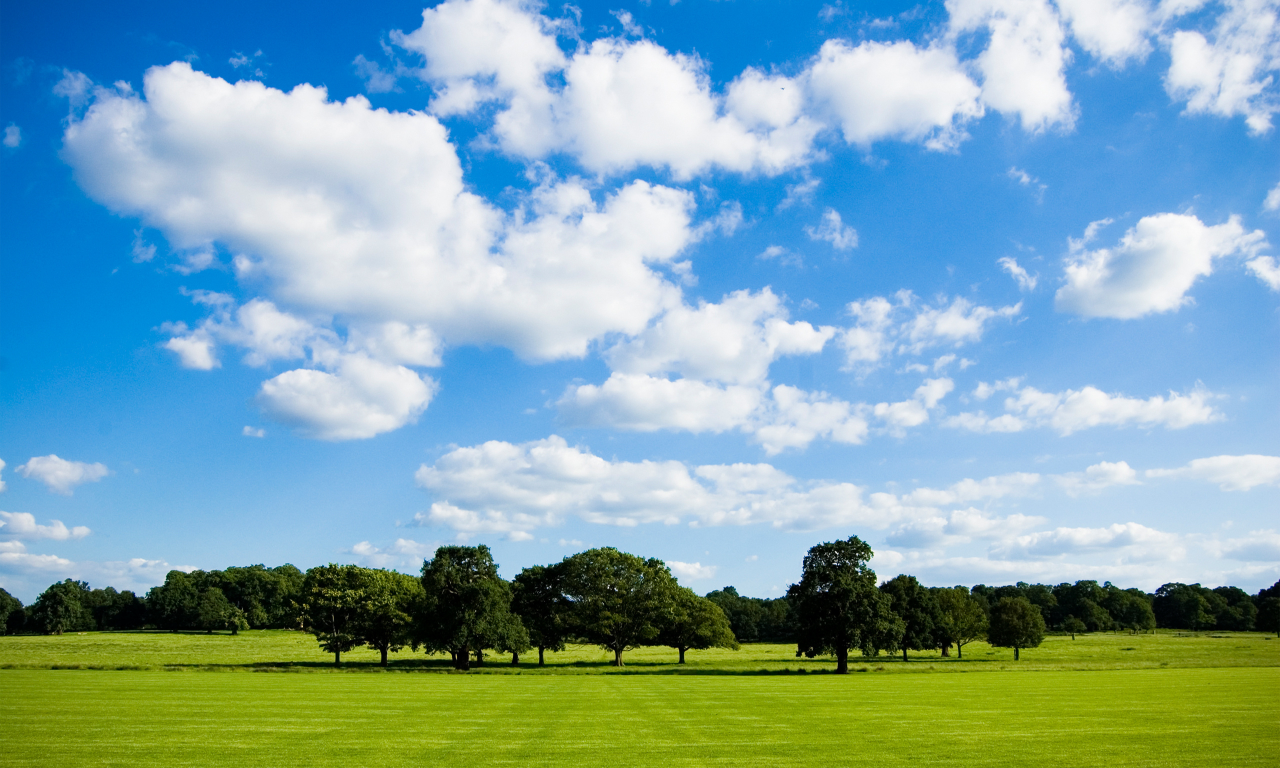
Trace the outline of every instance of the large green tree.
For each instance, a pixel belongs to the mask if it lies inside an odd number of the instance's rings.
[[[8,630],[10,616],[23,614],[23,604],[15,597],[2,588],[0,588],[0,634],[5,634]],[[19,622],[14,621],[15,625]]]
[[[1103,605],[1111,616],[1115,628],[1126,629],[1135,634],[1140,631],[1154,630],[1157,624],[1149,595],[1137,589],[1121,590],[1108,584],[1108,595]]]
[[[61,634],[72,631],[90,631],[95,629],[92,614],[84,604],[90,591],[86,582],[69,579],[51,585],[39,596],[31,608],[31,623],[35,630],[47,634]]]
[[[720,607],[706,598],[699,596],[688,588],[678,587],[674,597],[671,618],[660,634],[660,642],[678,650],[680,664],[684,664],[686,651],[692,649],[702,650],[715,647],[737,650],[740,646],[733,634],[727,617]]]
[[[801,581],[788,589],[788,599],[795,611],[799,651],[811,658],[823,652],[835,655],[838,674],[848,673],[849,648],[861,648],[865,654],[890,647],[893,633],[902,631],[901,620],[892,612],[890,597],[878,589],[876,575],[867,565],[873,554],[871,547],[854,535],[846,540],[819,544],[810,549],[804,559]]]
[[[197,626],[209,633],[218,630],[230,630],[231,634],[238,634],[238,630],[250,628],[243,612],[229,601],[219,587],[209,587],[201,593],[198,603],[198,611]]]
[[[421,608],[424,596],[421,580],[413,576],[380,569],[362,569],[358,636],[365,644],[379,651],[381,666],[388,666],[388,654],[413,643],[414,616]]]
[[[1026,598],[1019,596],[1001,598],[992,608],[989,621],[988,642],[994,647],[1012,647],[1015,652],[1015,660],[1020,660],[1020,649],[1038,647],[1043,640],[1046,628],[1042,612]]]
[[[304,628],[315,636],[321,648],[334,655],[335,666],[341,663],[341,654],[357,647],[365,642],[362,633],[366,596],[364,570],[358,566],[330,564],[309,569],[304,578],[301,597]]]
[[[908,650],[930,650],[938,646],[938,606],[931,591],[921,585],[915,577],[902,574],[880,585],[880,590],[891,598],[891,610],[903,620],[903,633],[898,643],[905,662],[909,660]]]
[[[1158,588],[1153,599],[1153,610],[1159,625],[1168,628],[1199,630],[1214,628],[1216,622],[1213,602],[1226,603],[1223,599],[1199,584],[1167,583]]]
[[[613,666],[623,666],[623,652],[639,646],[655,644],[662,629],[670,623],[677,586],[666,565],[660,560],[642,558],[608,547],[585,551],[562,561],[564,594],[571,604],[572,634],[614,652]]]
[[[527,632],[530,644],[538,649],[538,666],[545,666],[545,650],[560,651],[564,648],[570,623],[570,604],[563,592],[562,568],[560,564],[549,566],[534,566],[524,569],[512,581],[512,611],[519,616]]]
[[[425,593],[415,632],[415,645],[422,645],[432,651],[445,651],[451,654],[456,669],[470,670],[472,652],[478,654],[485,648],[505,649],[518,644],[523,628],[510,609],[512,596],[510,587],[499,575],[488,546],[445,546],[438,548],[433,558],[423,563],[421,582]]]
[[[795,642],[796,636],[791,605],[785,597],[766,599],[741,596],[732,585],[706,594],[706,598],[718,605],[726,614],[735,637],[741,642],[765,642],[788,643]]]
[[[195,627],[198,617],[199,588],[197,583],[198,577],[179,570],[171,570],[166,576],[165,583],[149,590],[146,599],[147,611],[150,622],[159,628],[173,631]]]
[[[962,658],[962,648],[966,644],[986,637],[987,627],[987,614],[979,600],[972,595],[966,587],[958,586],[951,588],[939,588],[934,591],[935,600],[938,606],[938,621],[935,628],[939,645],[945,657],[948,646],[954,644],[957,651],[957,658]]]

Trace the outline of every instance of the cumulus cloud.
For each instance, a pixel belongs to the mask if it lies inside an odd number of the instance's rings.
[[[7,486],[4,480],[0,477],[0,492],[3,492]],[[1,473],[7,464],[0,458],[0,471]]]
[[[1124,461],[1118,462],[1103,462],[1087,467],[1085,471],[1060,475],[1054,478],[1061,487],[1072,497],[1087,493],[1093,493],[1112,486],[1141,484],[1137,479],[1137,472]]]
[[[1262,282],[1272,291],[1280,291],[1280,265],[1272,256],[1258,256],[1246,262],[1246,267]]]
[[[700,580],[714,578],[719,566],[709,565],[704,566],[700,562],[688,563],[673,560],[669,560],[665,562],[674,575],[681,579],[692,580]]]
[[[377,568],[386,568],[409,562],[416,559],[426,558],[433,555],[437,547],[431,544],[424,544],[410,539],[398,538],[390,546],[378,547],[367,541],[360,542],[352,546],[347,552],[357,556],[362,564]]]
[[[952,36],[982,31],[989,35],[989,43],[972,65],[982,75],[981,100],[1004,114],[1017,114],[1024,130],[1036,132],[1055,127],[1069,129],[1074,126],[1075,108],[1065,80],[1065,69],[1070,59],[1070,52],[1065,46],[1065,32],[1055,9],[1045,0],[948,0],[946,6],[950,14],[949,25]]]
[[[885,539],[890,546],[914,549],[931,548],[966,543],[975,539],[994,539],[1016,535],[1030,528],[1045,524],[1046,518],[1016,514],[1003,517],[993,516],[974,508],[953,511],[948,516],[929,516],[910,521],[890,532]]]
[[[17,467],[16,471],[24,477],[42,482],[53,492],[64,495],[71,495],[75,486],[90,482],[96,482],[107,476],[110,470],[102,463],[89,463],[65,460],[54,454],[40,457],[33,457],[24,464]]]
[[[0,141],[5,148],[12,149],[16,149],[22,142],[21,128],[11,123],[3,130],[3,137]]]
[[[1219,547],[1219,555],[1241,561],[1256,562],[1273,562],[1280,561],[1280,532],[1271,529],[1253,531],[1246,537],[1227,540]]]
[[[1132,60],[1143,61],[1152,50],[1148,37],[1156,23],[1150,5],[1143,0],[1055,0],[1063,18],[1069,24],[1072,35],[1086,51],[1117,70]]]
[[[79,526],[69,528],[60,520],[51,520],[49,525],[41,525],[36,523],[34,515],[27,513],[13,513],[0,511],[0,536],[10,537],[23,540],[46,539],[61,541],[83,538],[91,533],[89,527]]]
[[[67,559],[51,554],[41,554],[29,553],[22,541],[13,540],[11,541],[0,541],[0,572],[17,573],[42,572],[65,570],[73,567],[74,563]]]
[[[558,526],[571,517],[597,524],[631,526],[654,523],[705,526],[764,524],[779,528],[804,530],[857,525],[879,529],[940,515],[940,507],[1024,493],[1039,476],[1019,475],[963,481],[945,489],[918,489],[905,496],[872,492],[850,483],[802,482],[768,464],[743,464],[690,466],[677,461],[610,461],[555,436],[519,445],[497,441],[451,450],[433,464],[420,466],[414,478],[436,498],[429,512],[417,516],[419,524],[451,528],[463,536],[495,534],[528,539],[537,528]],[[1025,524],[1016,516],[999,523],[982,523],[972,512],[953,516],[956,534],[974,537],[993,527]]]
[[[1004,388],[1012,388],[1014,393],[1004,401],[1005,414],[991,418],[983,411],[961,413],[947,419],[943,425],[979,432],[1019,432],[1029,428],[1048,427],[1065,436],[1084,429],[1100,426],[1138,426],[1150,428],[1160,426],[1169,429],[1178,429],[1219,420],[1223,417],[1210,403],[1216,397],[1207,390],[1198,387],[1185,394],[1170,392],[1168,398],[1158,395],[1145,399],[1109,394],[1089,385],[1077,391],[1069,389],[1059,393],[1048,393],[1029,386],[1019,388],[1017,379],[1005,383]],[[997,388],[982,382],[975,393],[981,400]]]
[[[1132,560],[1164,559],[1186,550],[1177,535],[1156,530],[1134,522],[1095,528],[1073,528],[1065,527],[1013,537],[992,545],[991,554],[997,557],[1013,559],[1051,558],[1098,551],[1115,551],[1117,555]]]
[[[1264,199],[1263,210],[1270,212],[1280,211],[1280,183],[1276,183],[1278,184],[1270,190]]]
[[[1243,116],[1250,133],[1261,136],[1272,129],[1272,116],[1280,107],[1273,85],[1280,67],[1280,7],[1272,0],[1225,0],[1226,11],[1219,15],[1209,37],[1196,30],[1180,30],[1173,32],[1169,45],[1171,61],[1165,80],[1166,89],[1172,98],[1186,101],[1186,112],[1190,114],[1212,114],[1224,117]]]
[[[1038,281],[1038,275],[1030,275],[1013,257],[1003,257],[997,261],[1002,269],[1008,273],[1017,283],[1020,289],[1024,291],[1031,291],[1035,289]]]
[[[857,247],[858,239],[856,230],[843,224],[839,213],[831,208],[827,208],[823,214],[821,222],[817,227],[806,226],[805,232],[812,240],[829,242],[837,250],[847,250]]]
[[[1212,272],[1215,259],[1238,254],[1251,255],[1266,242],[1262,230],[1247,232],[1236,215],[1223,224],[1207,226],[1192,214],[1163,213],[1142,218],[1114,247],[1089,250],[1085,246],[1109,220],[1091,223],[1082,239],[1070,241],[1070,255],[1066,258],[1065,285],[1055,294],[1056,309],[1088,317],[1131,319],[1150,314],[1177,310],[1192,299],[1186,295],[1197,279]]]
[[[1280,486],[1280,457],[1252,454],[1248,455],[1222,455],[1197,459],[1180,468],[1147,470],[1146,476],[1154,478],[1170,477],[1174,478],[1185,477],[1217,484],[1223,491],[1246,491],[1258,486]]]
[[[879,296],[849,304],[847,310],[855,323],[840,333],[838,339],[846,354],[846,365],[852,369],[866,371],[875,367],[893,354],[919,354],[929,348],[940,346],[959,347],[979,340],[992,321],[1016,317],[1021,311],[1021,304],[996,308],[976,305],[962,297],[955,297],[948,302],[945,298],[935,305],[924,304],[911,291],[899,291],[892,300]]]

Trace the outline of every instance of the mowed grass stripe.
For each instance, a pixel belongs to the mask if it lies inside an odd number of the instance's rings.
[[[5,731],[5,762],[14,765],[424,765],[765,765],[986,766],[1046,764],[1097,765],[1275,765],[1280,751],[1280,712],[1273,693],[1280,684],[1280,670],[1230,668],[966,675],[706,676],[209,675],[192,673],[0,670],[0,709]]]

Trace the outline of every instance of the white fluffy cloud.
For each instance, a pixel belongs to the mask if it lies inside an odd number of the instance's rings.
[[[1065,69],[1070,59],[1070,52],[1065,46],[1065,32],[1055,9],[1045,0],[948,0],[946,5],[950,15],[949,25],[953,35],[985,31],[990,37],[986,47],[972,64],[982,76],[981,97],[986,104],[1003,113],[1018,115],[1023,129],[1035,132],[1054,127],[1069,129],[1074,125],[1075,109],[1065,79]]]
[[[1251,531],[1247,537],[1228,540],[1222,543],[1219,549],[1221,556],[1243,561],[1256,562],[1273,562],[1280,561],[1280,533],[1273,529]]]
[[[29,553],[21,540],[0,541],[0,572],[18,573],[60,571],[72,568],[75,564],[71,561],[56,555]]]
[[[1088,467],[1083,472],[1071,473],[1056,476],[1055,480],[1071,496],[1092,493],[1117,485],[1130,485],[1139,484],[1136,471],[1123,461],[1118,462],[1102,462]]]
[[[1091,386],[1057,393],[1047,393],[1029,386],[1020,388],[1016,379],[996,385],[980,384],[976,394],[981,399],[997,389],[1011,389],[1013,394],[1004,400],[1005,414],[991,418],[983,411],[961,413],[946,419],[944,425],[979,432],[1017,432],[1036,427],[1048,427],[1065,436],[1084,429],[1100,426],[1138,426],[1150,428],[1159,426],[1169,429],[1178,429],[1219,420],[1222,415],[1210,404],[1215,395],[1200,387],[1185,394],[1171,392],[1168,398],[1157,395],[1144,400],[1117,394],[1113,395]]]
[[[1091,223],[1082,239],[1070,241],[1071,253],[1066,260],[1065,285],[1056,293],[1055,304],[1058,310],[1088,317],[1131,319],[1149,314],[1176,310],[1191,300],[1187,294],[1197,279],[1212,272],[1215,259],[1238,254],[1251,254],[1266,242],[1262,230],[1247,232],[1236,215],[1223,224],[1207,226],[1192,214],[1163,213],[1142,218],[1114,247],[1089,250],[1084,247],[1109,220]]]
[[[1207,113],[1224,117],[1243,116],[1250,132],[1256,135],[1269,132],[1272,127],[1272,116],[1280,107],[1274,86],[1280,67],[1280,5],[1274,0],[1225,0],[1226,9],[1218,18],[1209,38],[1197,30],[1178,30],[1173,33],[1170,42],[1171,65],[1165,80],[1166,89],[1173,98],[1187,101],[1187,113]]]
[[[1247,455],[1223,455],[1193,460],[1183,467],[1172,469],[1153,469],[1146,472],[1146,477],[1184,477],[1218,484],[1223,491],[1246,491],[1254,487],[1265,485],[1280,486],[1280,457],[1251,454]]]
[[[110,470],[102,463],[89,463],[65,460],[54,454],[40,457],[33,457],[24,464],[17,467],[16,471],[24,477],[42,482],[53,492],[65,495],[71,495],[75,486],[90,482],[96,482],[107,476]]]
[[[1046,518],[1016,514],[1001,517],[991,516],[984,512],[973,508],[953,511],[949,515],[924,517],[911,521],[890,532],[886,538],[887,543],[892,546],[916,549],[937,547],[965,543],[974,539],[995,539],[1016,535],[1045,523]]]
[[[7,488],[5,481],[0,477],[0,492],[2,492]],[[4,461],[0,458],[0,472],[2,472],[6,465]]]
[[[1151,7],[1145,0],[1055,0],[1063,18],[1070,26],[1072,35],[1086,51],[1115,68],[1120,68],[1132,59],[1143,60],[1152,50],[1148,38],[1155,24]]]
[[[88,536],[91,532],[88,527],[80,526],[69,528],[60,520],[51,520],[49,525],[37,524],[34,515],[27,513],[13,513],[0,511],[0,536],[23,540],[47,539],[60,541],[78,539]]]
[[[893,354],[917,354],[936,346],[958,347],[980,340],[991,321],[1016,317],[1021,311],[1021,304],[996,308],[977,305],[960,296],[933,306],[922,303],[911,291],[900,291],[892,299],[878,297],[850,303],[847,309],[855,323],[840,333],[839,341],[846,351],[846,364],[851,368],[864,371],[875,367]]]
[[[689,563],[671,560],[665,562],[674,575],[681,579],[692,580],[701,580],[713,578],[718,570],[718,566],[710,565],[703,565],[699,562]]]
[[[416,560],[423,559],[433,555],[437,547],[432,544],[425,544],[409,539],[399,538],[389,546],[381,547],[376,546],[367,541],[358,542],[347,551],[351,554],[356,555],[362,563],[370,567],[383,568],[409,564]]]
[[[813,240],[829,242],[836,250],[847,250],[857,247],[858,239],[856,230],[843,224],[840,214],[833,209],[827,208],[824,212],[820,224],[816,227],[809,226],[805,228],[806,234]]]
[[[1097,528],[1073,528],[1065,527],[1013,537],[993,545],[990,552],[993,556],[1010,559],[1048,558],[1100,551],[1113,551],[1122,558],[1137,561],[1167,558],[1186,551],[1177,535],[1159,531],[1137,523],[1130,522]]]
[[[1003,257],[998,260],[998,263],[1004,271],[1008,273],[1017,283],[1020,289],[1024,291],[1031,291],[1035,289],[1038,281],[1038,275],[1030,275],[1013,257]]]

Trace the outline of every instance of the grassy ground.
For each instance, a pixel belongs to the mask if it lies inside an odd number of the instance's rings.
[[[0,670],[67,668],[112,669],[207,669],[250,670],[278,667],[301,671],[332,671],[332,656],[321,652],[311,635],[285,631],[259,631],[236,634],[177,634],[148,632],[71,634],[59,636],[0,636]],[[904,665],[899,654],[868,659],[855,655],[850,659],[854,669],[894,672],[914,671],[1061,670],[1221,667],[1280,667],[1280,639],[1260,633],[1162,633],[1133,635],[1127,633],[1048,637],[1040,648],[1023,650],[1021,661],[1013,662],[1013,651],[975,643],[965,646],[963,659],[940,657],[937,652],[910,654],[912,660]],[[676,665],[677,652],[668,648],[644,648],[626,653],[624,671],[608,667],[612,655],[593,646],[576,646],[559,653],[548,653],[546,670],[536,668],[536,652],[525,655],[518,670],[508,665],[509,657],[492,657],[477,671],[485,674],[660,672],[720,674],[833,670],[834,662],[830,658],[796,659],[793,645],[750,644],[737,651],[689,651],[687,665]],[[430,657],[407,649],[392,655],[392,670],[448,670],[446,657]],[[377,666],[377,652],[362,649],[344,655],[343,670],[368,671]]]
[[[711,676],[627,675],[309,675],[21,670],[0,671],[0,709],[6,765],[149,766],[238,765],[285,766],[559,765],[660,766],[922,766],[1122,765],[1127,766],[1275,765],[1280,751],[1280,717],[1275,700],[1280,668],[1045,671],[1033,674]]]
[[[339,671],[374,674],[202,674],[203,670],[242,672],[334,672],[331,661],[309,636],[291,632],[247,632],[238,636],[158,633],[93,633],[47,637],[0,637],[0,765],[155,766],[251,765],[278,766],[564,765],[653,766],[1019,766],[1023,765],[1274,766],[1280,753],[1280,640],[1253,633],[1053,636],[1014,663],[1011,651],[974,643],[961,660],[929,654],[852,660],[853,675],[801,674],[833,670],[831,659],[796,659],[789,645],[748,645],[741,650],[689,652],[689,664],[679,667],[670,648],[629,651],[622,671],[608,667],[608,655],[591,646],[548,655],[548,668],[539,670],[534,655],[517,669],[496,658],[473,674],[414,674],[447,671],[447,660],[402,651],[385,675],[369,651],[354,652]]]

